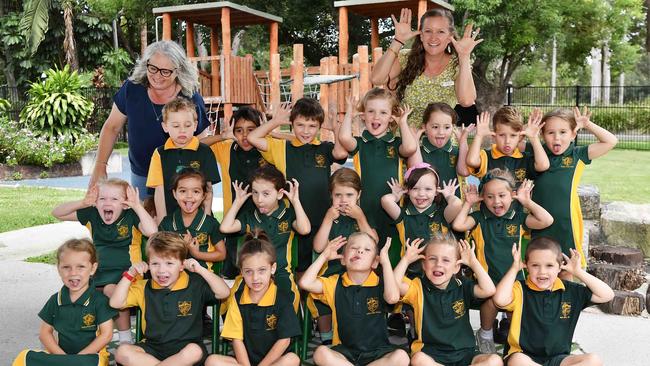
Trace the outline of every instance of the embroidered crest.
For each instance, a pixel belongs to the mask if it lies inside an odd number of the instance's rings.
[[[572,307],[570,302],[562,302],[561,307],[561,314],[560,319],[568,319],[570,318],[571,308]]]
[[[322,154],[316,154],[315,157],[315,161],[316,167],[321,168],[322,168],[326,167],[326,159],[324,155]]]
[[[277,325],[277,317],[275,314],[271,314],[266,316],[266,321],[267,329],[265,330],[272,330],[276,329]]]
[[[179,312],[178,316],[183,317],[190,315],[191,315],[190,310],[191,312],[192,305],[191,301],[179,301],[178,304],[178,308]]]
[[[386,153],[388,158],[395,158],[397,155],[394,146],[388,146],[387,149]]]
[[[511,224],[507,224],[506,227],[506,234],[511,237],[513,237],[517,235],[517,225]]]
[[[127,225],[119,225],[117,229],[119,237],[126,237],[128,234],[129,230]]]
[[[563,157],[561,160],[561,167],[567,168],[573,166],[573,157],[567,156],[568,157]]]
[[[449,155],[449,161],[450,167],[455,167],[457,164],[457,156],[455,155]]]
[[[196,237],[197,242],[199,245],[206,244],[208,239],[208,235],[205,233],[199,233]]]
[[[465,307],[464,300],[458,300],[452,303],[452,308],[455,314],[456,314],[455,318],[457,319],[465,315]]]
[[[440,231],[440,224],[436,222],[431,222],[429,225],[430,233],[433,234],[434,234]]]
[[[84,328],[91,327],[93,327],[95,324],[95,316],[92,314],[87,314],[82,317],[83,325]]]
[[[194,169],[199,170],[201,166],[200,161],[191,161],[189,165],[190,167]]]
[[[289,225],[288,221],[285,220],[278,223],[278,232],[283,233],[287,232],[289,228]]]
[[[526,169],[522,168],[518,169],[515,169],[515,177],[517,182],[522,182],[526,177]]]
[[[377,297],[369,297],[371,298],[367,298],[366,303],[367,301],[367,308],[368,312],[367,315],[370,314],[375,314],[379,312],[379,301]]]
[[[261,167],[265,166],[266,164],[267,166],[267,161],[263,158],[259,158],[258,162],[258,166]]]

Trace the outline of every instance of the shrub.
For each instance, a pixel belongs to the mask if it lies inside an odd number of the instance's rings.
[[[120,87],[128,74],[133,61],[126,50],[119,48],[118,49],[114,49],[107,52],[102,56],[102,60],[104,71],[104,81],[108,86],[115,87]]]

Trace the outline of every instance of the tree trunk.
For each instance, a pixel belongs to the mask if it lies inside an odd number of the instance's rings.
[[[148,44],[148,39],[147,41],[148,36],[147,31],[147,24],[146,17],[142,17],[139,22],[140,28],[140,55],[144,54],[144,50],[145,50]]]
[[[63,47],[65,55],[65,61],[70,67],[74,71],[79,69],[77,54],[74,38],[73,17],[73,4],[69,1],[63,1],[62,4],[64,12],[65,34],[64,38]]]
[[[237,55],[239,47],[240,47],[241,41],[246,31],[242,29],[237,32],[233,38],[231,50],[233,55]]]
[[[646,14],[646,37],[645,48],[647,53],[650,53],[650,0],[645,0]]]

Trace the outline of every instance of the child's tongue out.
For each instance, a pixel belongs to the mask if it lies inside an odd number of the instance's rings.
[[[110,210],[104,210],[104,217],[105,221],[110,222],[112,221],[114,215],[114,211]]]

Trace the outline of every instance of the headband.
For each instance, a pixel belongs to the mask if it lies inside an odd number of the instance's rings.
[[[482,192],[483,187],[489,182],[496,179],[501,180],[507,183],[510,188],[514,190],[515,186],[512,185],[511,181],[510,181],[504,177],[495,175],[490,172],[489,172],[481,179],[478,189],[480,194],[480,192]]]
[[[415,170],[420,169],[427,169],[434,173],[434,174],[436,178],[437,185],[441,184],[440,183],[440,180],[438,174],[434,168],[429,164],[424,162],[420,162],[420,163],[415,164],[409,168],[407,170],[404,175],[404,180],[406,181]]]

